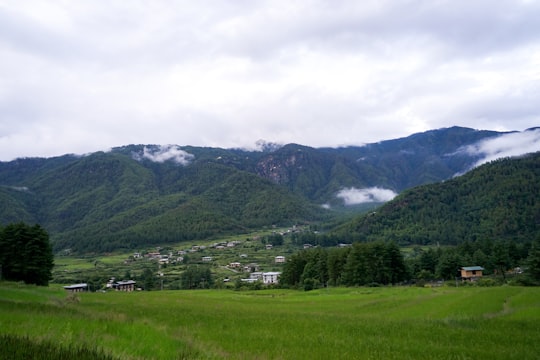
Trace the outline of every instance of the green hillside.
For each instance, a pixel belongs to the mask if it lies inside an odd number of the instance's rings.
[[[374,212],[359,217],[339,227],[334,233],[353,240],[368,241],[381,239],[398,241],[401,245],[414,244],[458,244],[464,241],[474,241],[488,239],[519,241],[531,241],[540,237],[540,152],[517,159],[504,159],[492,162],[475,169],[464,175],[444,182],[417,187],[406,191]]]
[[[0,163],[0,225],[23,221],[27,223],[39,223],[49,232],[56,251],[68,249],[87,252],[98,252],[206,238],[244,232],[274,225],[287,226],[325,221],[319,229],[326,229],[377,206],[384,200],[348,201],[341,195],[344,190],[354,193],[367,189],[383,189],[392,193],[420,185],[438,182],[467,171],[480,155],[461,150],[479,141],[500,136],[501,133],[454,127],[420,133],[404,138],[366,145],[332,149],[324,148],[319,149],[295,144],[266,146],[260,151],[172,145],[131,145],[115,148],[108,152],[97,152],[84,156],[66,155],[47,159],[29,158]],[[394,229],[383,225],[366,230],[354,225],[343,227],[343,240],[388,237],[399,239],[401,243],[453,242],[457,235],[449,230],[456,231],[448,219],[430,227],[428,235],[404,225]],[[505,226],[517,228],[528,221],[524,218]],[[499,209],[499,219],[508,210]]]
[[[218,163],[201,160],[187,166],[175,164],[161,164],[157,169],[155,163],[148,161],[137,161],[127,154],[119,152],[93,154],[52,168],[20,175],[19,180],[27,187],[23,188],[3,186],[0,190],[0,216],[6,223],[15,221],[38,222],[50,232],[52,241],[56,250],[70,249],[80,251],[110,251],[116,249],[208,238],[217,235],[231,233],[240,233],[252,228],[321,219],[324,211],[285,189],[251,173]]]

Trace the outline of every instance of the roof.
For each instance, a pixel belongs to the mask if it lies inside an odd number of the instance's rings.
[[[125,281],[120,281],[116,282],[116,285],[128,285],[135,284],[136,282],[132,280],[129,280]]]
[[[470,267],[462,267],[461,269],[465,270],[466,271],[480,271],[484,270],[484,268],[480,266],[472,266]]]
[[[65,287],[63,288],[68,290],[71,289],[86,288],[89,286],[85,283],[81,283],[79,284],[75,284],[67,286],[63,286]]]

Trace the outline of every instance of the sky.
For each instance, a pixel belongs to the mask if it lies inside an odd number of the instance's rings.
[[[259,1],[255,0],[191,1],[137,0],[121,1],[45,0],[0,0],[0,162],[20,157],[47,157],[70,153],[81,154],[129,144],[170,144],[254,149],[258,140],[280,143],[296,143],[312,147],[358,145],[407,136],[417,132],[453,126],[500,131],[523,130],[540,125],[540,1],[515,0],[405,0]]]

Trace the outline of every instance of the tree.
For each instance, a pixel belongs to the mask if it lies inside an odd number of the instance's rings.
[[[540,281],[540,239],[535,241],[532,246],[529,252],[529,255],[527,259],[527,263],[528,267],[527,272],[529,273],[530,277],[537,281]]]
[[[144,269],[144,270],[141,277],[143,284],[143,289],[149,291],[153,289],[155,285],[155,277],[154,272],[148,267]]]
[[[52,269],[54,265],[54,259],[48,233],[39,225],[30,226],[22,222],[8,225],[4,229],[0,229],[0,263],[2,266],[3,277],[8,280],[19,281],[23,281],[28,284],[34,284],[42,286],[47,286],[52,277]]]
[[[491,256],[494,268],[502,275],[504,283],[506,281],[506,272],[511,266],[511,259],[509,253],[508,244],[501,241],[497,241],[493,247],[492,256]]]
[[[446,250],[440,257],[436,269],[436,273],[437,277],[447,280],[455,279],[458,274],[458,270],[460,267],[460,258],[458,254],[457,254],[455,250],[451,249],[452,250]]]
[[[213,280],[209,266],[189,265],[186,269],[181,276],[181,288],[184,289],[210,288],[213,284]]]

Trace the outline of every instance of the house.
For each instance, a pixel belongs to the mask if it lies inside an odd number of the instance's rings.
[[[461,277],[463,281],[464,280],[474,281],[483,276],[483,272],[484,268],[480,266],[473,266],[469,267],[463,267],[460,269],[461,273]]]
[[[265,272],[263,273],[262,274],[262,279],[264,284],[277,284],[279,280],[279,275],[280,277],[281,272]]]
[[[232,262],[229,264],[229,268],[239,268],[241,267],[241,263],[239,262]]]
[[[135,290],[135,286],[136,282],[132,280],[128,280],[126,281],[120,281],[113,283],[112,287],[117,291],[123,291],[130,292]]]
[[[255,272],[259,271],[260,266],[259,265],[255,263],[252,263],[244,266],[244,271],[247,272]]]
[[[273,247],[273,245],[271,244],[266,244],[265,246],[266,250],[271,250]]]
[[[285,263],[285,257],[283,256],[276,256],[275,259],[275,263]]]
[[[75,292],[73,293],[79,292],[83,292],[88,290],[88,285],[85,283],[81,283],[79,284],[75,284],[67,286],[63,286],[65,287],[63,288],[69,292]]]
[[[210,262],[214,259],[210,256],[204,256],[203,258],[202,256],[202,261],[205,262]]]
[[[263,274],[262,272],[252,272],[250,275],[250,279],[261,280],[262,280]]]

